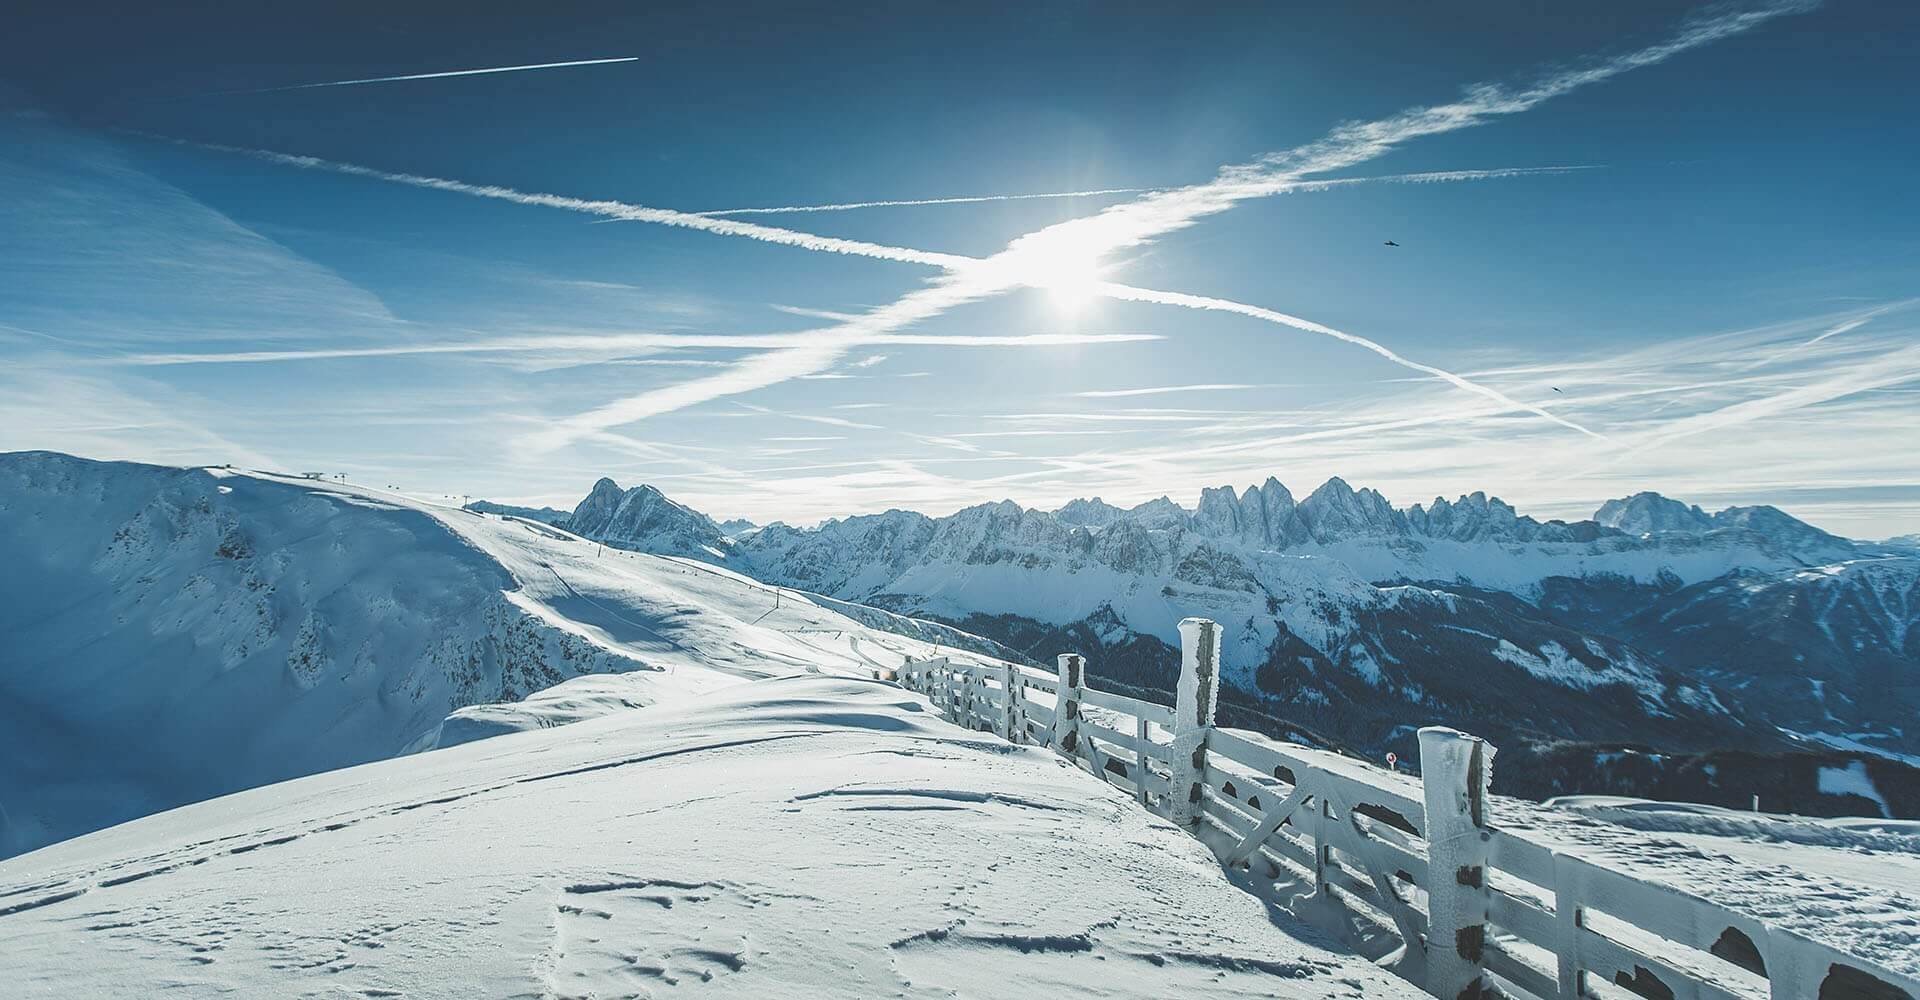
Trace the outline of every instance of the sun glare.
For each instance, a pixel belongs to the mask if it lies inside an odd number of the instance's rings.
[[[1090,248],[1063,248],[1031,263],[1027,276],[1028,283],[1044,291],[1055,309],[1071,315],[1085,311],[1099,295],[1099,285],[1104,279],[1097,251]]]

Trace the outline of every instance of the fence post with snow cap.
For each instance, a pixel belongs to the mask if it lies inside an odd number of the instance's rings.
[[[1025,725],[1020,709],[1019,669],[1011,663],[1006,663],[1001,670],[1002,694],[1002,723],[1001,736],[1012,743],[1024,743]]]
[[[1074,755],[1079,739],[1077,729],[1084,684],[1084,656],[1074,653],[1063,653],[1057,657],[1058,687],[1053,726],[1053,746],[1055,750],[1070,757]]]
[[[1217,703],[1220,648],[1218,623],[1204,618],[1186,618],[1178,624],[1182,648],[1182,665],[1176,688],[1170,755],[1169,817],[1176,825],[1187,827],[1196,825],[1202,812],[1208,736],[1214,726]]]
[[[1418,732],[1429,861],[1429,927],[1426,964],[1429,992],[1444,998],[1477,998],[1486,994],[1485,957],[1490,900],[1487,871],[1490,850],[1486,812],[1494,748],[1481,739],[1446,727],[1424,727]]]

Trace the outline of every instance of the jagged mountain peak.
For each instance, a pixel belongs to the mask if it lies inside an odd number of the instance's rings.
[[[1610,500],[1601,505],[1592,517],[1597,523],[1635,535],[1708,530],[1713,526],[1712,518],[1699,507],[1675,500],[1653,491],[1641,491],[1628,497]]]
[[[1053,516],[1065,524],[1078,527],[1104,528],[1125,516],[1126,511],[1106,502],[1101,498],[1097,496],[1090,499],[1082,498],[1072,500],[1053,512]]]
[[[732,546],[724,531],[706,515],[674,501],[652,485],[644,484],[623,490],[612,478],[602,477],[576,508],[567,523],[572,531],[616,547],[659,554],[684,556],[710,562],[726,562]]]
[[[1724,533],[1743,538],[1763,548],[1821,560],[1842,559],[1854,553],[1856,546],[1850,541],[1817,528],[1771,505],[1730,506],[1710,516],[1701,508],[1648,490],[1624,498],[1607,501],[1595,514],[1595,522],[1633,536],[1696,535]]]

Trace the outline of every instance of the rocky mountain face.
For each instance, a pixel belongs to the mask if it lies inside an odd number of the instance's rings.
[[[562,525],[573,532],[618,548],[664,555],[674,555],[721,563],[728,562],[731,545],[722,529],[705,515],[670,500],[654,487],[643,485],[624,491],[611,478],[601,478]]]
[[[1736,507],[1713,513],[1649,492],[1605,503],[1589,521],[1538,520],[1483,492],[1398,509],[1377,492],[1332,478],[1301,499],[1273,477],[1255,487],[1205,489],[1191,511],[1164,497],[1130,508],[1082,498],[1049,513],[1003,500],[935,519],[905,510],[840,519],[806,530],[775,523],[735,537],[726,559],[760,579],[954,623],[1042,660],[1065,648],[1084,652],[1097,676],[1149,688],[1170,686],[1179,618],[1204,614],[1227,626],[1227,679],[1271,711],[1366,752],[1408,748],[1415,727],[1440,720],[1512,742],[1635,740],[1669,747],[1779,749],[1801,734],[1901,753],[1920,752],[1920,728],[1907,723],[1920,705],[1915,557],[1892,545],[1866,546],[1829,534],[1771,507]]]

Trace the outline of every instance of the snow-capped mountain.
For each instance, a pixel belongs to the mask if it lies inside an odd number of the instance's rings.
[[[703,562],[605,549],[538,521],[447,507],[383,490],[262,473],[96,462],[48,453],[0,454],[0,769],[0,856],[167,807],[286,778],[505,731],[546,726],[693,694],[775,672],[811,670],[865,674],[932,651],[992,647],[939,626],[785,592]]]
[[[1787,739],[1777,728],[1860,737],[1911,753],[1920,735],[1893,720],[1916,704],[1915,606],[1902,588],[1912,565],[1810,526],[1773,507],[1732,507],[1715,514],[1649,492],[1605,503],[1590,521],[1537,520],[1482,492],[1398,509],[1377,492],[1332,478],[1301,500],[1273,477],[1256,487],[1205,489],[1191,511],[1164,497],[1126,510],[1093,497],[1046,513],[1003,500],[937,518],[900,510],[831,521],[810,530],[774,523],[734,538],[725,560],[764,580],[948,621],[1039,657],[1070,647],[1089,654],[1094,671],[1131,684],[1166,686],[1180,617],[1211,616],[1232,629],[1225,652],[1230,681],[1270,710],[1362,747],[1397,746],[1412,723],[1442,718],[1497,738],[1633,740],[1666,745],[1779,747]],[[1803,627],[1768,620],[1776,607],[1835,607],[1850,618],[1829,632],[1809,610]],[[1713,609],[1738,593],[1746,607]]]
[[[660,491],[647,484],[623,491],[611,478],[602,478],[564,522],[572,531],[619,548],[665,555],[678,555],[705,561],[726,562],[730,545],[723,530],[707,516],[666,498]]]

